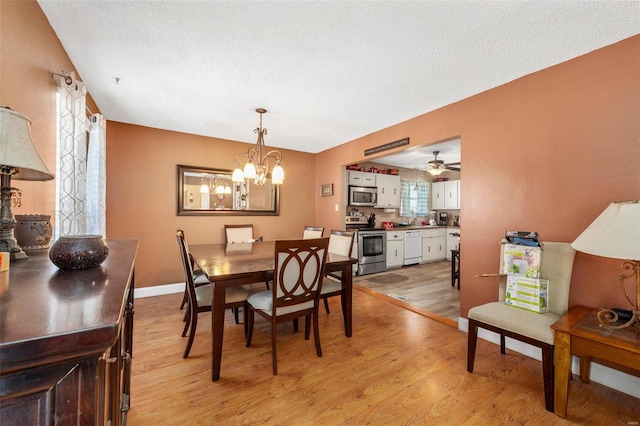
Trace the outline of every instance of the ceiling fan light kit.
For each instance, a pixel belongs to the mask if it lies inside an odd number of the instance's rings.
[[[459,166],[461,162],[445,164],[443,160],[438,160],[437,157],[440,151],[433,151],[434,156],[434,160],[429,161],[427,170],[431,175],[436,176],[440,175],[443,172],[448,170],[461,172],[460,167],[451,167],[454,166]]]

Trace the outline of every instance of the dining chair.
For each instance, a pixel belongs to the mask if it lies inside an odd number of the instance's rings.
[[[303,239],[311,239],[322,238],[323,236],[324,231],[324,227],[305,226],[303,230]]]
[[[194,284],[196,287],[202,285],[210,284],[210,283],[204,272],[200,270],[195,263],[193,257],[189,254],[190,261],[193,272],[194,280]],[[182,310],[188,301],[188,295],[187,284],[185,281],[185,286],[182,300],[179,309]],[[186,321],[186,314],[183,320]],[[178,229],[178,230],[184,234],[182,230]]]
[[[345,300],[343,296],[342,279],[342,272],[333,272],[327,274],[323,281],[321,289],[321,294],[326,312],[330,313],[328,298],[335,296],[341,296],[341,301],[343,316],[345,313]],[[350,257],[352,252],[353,245],[353,241],[355,233],[353,232],[337,230],[331,230],[329,240],[328,252]]]
[[[304,240],[279,240],[275,242],[274,265],[274,277],[272,289],[251,295],[247,301],[248,309],[248,320],[246,346],[250,347],[253,332],[255,312],[271,322],[272,362],[273,374],[277,376],[276,331],[279,323],[305,316],[305,340],[309,340],[311,321],[313,321],[314,339],[317,356],[322,356],[318,326],[318,307],[320,288],[327,258],[329,239],[325,238]]]
[[[499,300],[471,308],[468,313],[468,343],[467,366],[468,372],[473,373],[478,327],[492,331],[500,335],[500,353],[505,354],[505,337],[509,337],[540,348],[542,352],[542,362],[545,404],[546,410],[554,412],[554,331],[549,327],[567,312],[570,284],[575,253],[570,243],[556,242],[545,242],[541,257],[541,265],[540,276],[549,280],[549,289],[548,312],[544,313],[538,313],[511,306],[505,304],[506,286],[506,276],[501,276],[499,282]]]
[[[224,225],[225,233],[225,243],[239,243],[252,242],[254,239],[254,229],[252,224],[237,224],[235,225]]]
[[[187,243],[183,231],[178,229],[176,235],[180,249],[181,257],[184,270],[188,294],[188,301],[186,305],[186,319],[184,328],[182,333],[182,337],[186,336],[187,331],[189,331],[189,338],[183,354],[183,358],[187,358],[191,349],[196,331],[197,325],[198,314],[205,312],[211,312],[212,308],[212,285],[207,285],[195,286],[193,275],[193,271]],[[226,289],[226,299],[225,308],[230,308],[235,309],[234,315],[236,323],[238,323],[238,308],[243,308],[245,336],[247,332],[247,300],[249,293],[242,287],[230,287]]]

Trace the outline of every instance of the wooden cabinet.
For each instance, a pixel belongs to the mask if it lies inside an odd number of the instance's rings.
[[[13,262],[9,271],[0,274],[0,425],[125,425],[129,405],[134,305],[134,263],[138,244],[137,240],[108,240],[109,256],[99,268],[62,272],[50,262],[47,252],[31,256],[28,260]]]
[[[400,208],[400,176],[383,174],[378,174],[376,177],[376,182],[378,190],[377,195],[377,207],[384,208]]]
[[[431,203],[430,210],[437,210],[460,209],[460,180],[451,180],[453,181],[433,182],[431,185]]]
[[[376,179],[378,175],[374,173],[355,171],[348,171],[348,185],[368,187],[376,187],[377,183]]]
[[[387,269],[400,267],[403,265],[404,255],[404,231],[387,231],[387,252],[386,257]]]
[[[446,228],[442,227],[443,228],[425,229],[422,232],[422,263],[444,260],[446,257]]]

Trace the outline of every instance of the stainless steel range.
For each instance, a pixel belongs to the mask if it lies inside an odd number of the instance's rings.
[[[346,219],[346,229],[353,231],[357,231],[356,237],[357,243],[354,247],[353,255],[358,257],[357,275],[363,275],[386,271],[386,239],[387,235],[385,229],[368,228],[368,222],[366,217],[360,216],[348,216]]]

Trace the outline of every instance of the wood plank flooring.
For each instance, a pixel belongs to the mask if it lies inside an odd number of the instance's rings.
[[[574,379],[571,384],[567,420],[562,419],[544,410],[541,362],[510,351],[501,356],[497,346],[482,340],[478,342],[475,371],[472,375],[466,371],[466,333],[360,291],[354,293],[353,338],[345,338],[338,297],[331,300],[332,314],[321,312],[319,320],[323,357],[316,356],[312,339],[305,341],[302,333],[293,333],[291,324],[282,324],[278,331],[278,376],[272,376],[269,326],[265,321],[257,319],[252,346],[245,348],[242,326],[234,324],[231,313],[227,310],[221,381],[211,383],[210,314],[201,314],[195,341],[189,359],[181,358],[186,338],[181,337],[183,312],[178,310],[181,294],[136,299],[131,407],[128,418],[130,425],[252,424],[283,425],[489,425],[498,424],[545,425],[588,424],[631,425],[640,420],[640,401],[596,383],[586,384]]]
[[[457,327],[460,309],[459,296],[459,288],[451,286],[451,262],[447,261],[438,262],[407,266],[388,270],[380,273],[354,277],[354,285],[359,289],[415,312],[452,326]]]

